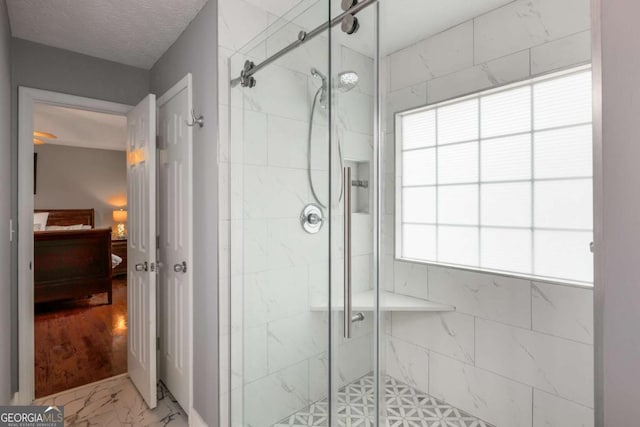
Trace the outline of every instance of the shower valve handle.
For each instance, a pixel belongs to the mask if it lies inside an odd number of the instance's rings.
[[[307,222],[312,225],[314,225],[318,224],[322,222],[322,218],[316,213],[310,213],[307,217]]]

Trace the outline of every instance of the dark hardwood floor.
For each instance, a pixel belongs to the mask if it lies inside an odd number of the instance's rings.
[[[35,397],[39,398],[103,379],[126,372],[127,368],[127,292],[126,277],[113,279],[113,305],[107,305],[107,294],[99,294],[90,298],[46,304],[38,304],[35,308]]]

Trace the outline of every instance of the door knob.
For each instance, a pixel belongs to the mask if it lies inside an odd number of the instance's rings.
[[[173,267],[174,272],[179,273],[179,272],[186,273],[187,271],[187,265],[185,261],[183,261],[183,262],[179,264],[175,264]]]
[[[148,271],[148,263],[146,262],[142,263],[139,263],[135,265],[135,270],[138,271]]]

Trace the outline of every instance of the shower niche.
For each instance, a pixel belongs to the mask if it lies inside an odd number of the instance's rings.
[[[351,168],[351,183],[352,205],[352,213],[361,214],[371,214],[371,189],[370,185],[371,179],[371,170],[369,161],[349,160],[345,160],[344,165]]]

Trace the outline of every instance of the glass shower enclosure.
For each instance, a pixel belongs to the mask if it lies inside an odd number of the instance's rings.
[[[351,1],[303,0],[281,16],[271,14],[267,28],[230,58],[230,171],[231,425],[235,427],[303,426],[406,426],[513,427],[593,425],[593,362],[591,229],[590,2],[537,0],[425,1]]]
[[[231,169],[232,219],[231,234],[232,286],[232,388],[238,388],[233,425],[266,426],[289,423],[291,417],[311,419],[319,425],[346,425],[347,418],[356,413],[373,423],[377,417],[376,317],[377,154],[374,122],[377,94],[375,57],[376,47],[377,4],[371,0],[348,12],[332,10],[326,1],[303,2],[271,25],[252,42],[229,60],[232,74],[243,70],[243,75],[231,83]],[[341,15],[332,27],[330,17]]]

